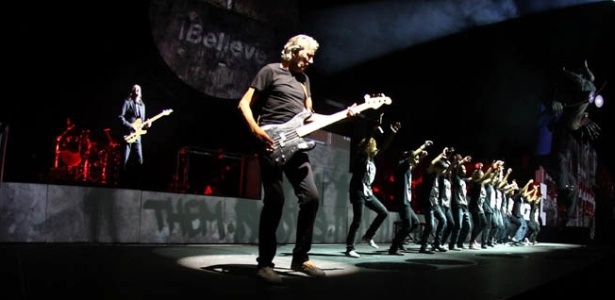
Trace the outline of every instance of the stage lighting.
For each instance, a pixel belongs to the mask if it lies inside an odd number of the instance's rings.
[[[601,95],[597,95],[594,99],[595,106],[599,108],[603,106],[604,102],[603,97]]]
[[[602,107],[604,101],[602,96],[599,94],[594,93],[596,92],[591,92],[589,95],[588,103],[594,103],[598,108]]]

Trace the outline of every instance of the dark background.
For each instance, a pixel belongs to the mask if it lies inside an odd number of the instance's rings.
[[[549,94],[562,66],[576,71],[585,58],[596,77],[597,87],[609,81],[602,93],[606,104],[601,108],[590,108],[590,117],[602,127],[600,138],[593,142],[598,152],[600,165],[613,170],[612,146],[614,107],[612,55],[614,51],[611,40],[614,35],[614,2],[606,1],[532,14],[503,22],[473,28],[432,40],[332,73],[319,63],[319,52],[315,58],[315,64],[308,72],[312,79],[316,111],[323,113],[336,112],[355,102],[361,102],[365,93],[384,93],[393,99],[393,104],[378,111],[366,112],[365,117],[337,123],[327,128],[334,132],[353,137],[362,134],[366,121],[384,113],[384,125],[399,120],[404,125],[392,147],[394,152],[414,148],[427,139],[434,140],[434,153],[449,145],[481,162],[503,159],[517,171],[514,176],[523,180],[532,176],[536,166],[533,155],[536,139],[538,106]],[[139,0],[129,4],[118,1],[75,4],[19,4],[12,11],[23,16],[7,26],[5,76],[8,80],[1,111],[2,123],[10,127],[4,174],[4,181],[31,182],[46,181],[53,161],[55,137],[63,131],[66,118],[71,118],[79,128],[89,129],[93,139],[103,140],[103,128],[118,132],[116,119],[121,101],[135,82],[141,85],[150,116],[170,107],[174,113],[157,122],[144,139],[148,189],[165,190],[170,186],[177,164],[177,152],[181,147],[194,146],[226,153],[250,154],[258,148],[236,109],[238,99],[218,99],[200,93],[182,82],[169,69],[159,55],[151,37],[147,1]],[[326,4],[298,1],[301,17],[305,20],[319,11],[337,4],[363,3],[368,1],[330,1]],[[313,32],[304,22],[300,31],[309,34]],[[348,32],[349,38],[364,39],[361,35]],[[313,34],[324,45],[327,38]],[[365,39],[366,44],[379,42]]]

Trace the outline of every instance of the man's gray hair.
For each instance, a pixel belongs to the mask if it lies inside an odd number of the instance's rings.
[[[293,53],[295,53],[304,49],[311,49],[315,51],[319,48],[319,43],[315,39],[310,36],[304,34],[300,34],[290,38],[285,45],[281,53],[281,59],[284,61],[291,61]]]

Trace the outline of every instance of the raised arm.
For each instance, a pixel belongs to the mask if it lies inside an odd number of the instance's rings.
[[[502,189],[505,193],[509,193],[516,189],[518,189],[518,186],[515,180],[512,180],[512,182],[505,185]]]
[[[378,151],[377,155],[378,154],[387,149],[390,145],[397,132],[398,132],[401,127],[401,123],[398,121],[392,124],[391,123],[390,130],[391,132],[387,137]]]
[[[479,162],[474,166],[476,167],[474,173],[473,172],[473,177],[474,177],[476,174],[477,178],[473,178],[473,180],[481,184],[491,182],[493,173],[494,166],[496,166],[496,163],[494,162],[491,167],[481,174],[476,171],[478,171],[482,170],[483,166],[483,164]]]
[[[458,153],[454,155],[453,158],[451,165],[455,168],[459,166],[461,164],[468,163],[472,161],[472,157],[468,155],[464,157],[460,154]]]
[[[523,187],[520,192],[525,198],[529,197],[531,191],[529,190],[529,186],[533,183],[533,179],[530,179]]]
[[[434,170],[434,168],[439,161],[446,158],[448,154],[450,148],[446,147],[433,159],[432,160],[426,170],[428,173],[432,173]]]
[[[512,172],[512,168],[508,168],[504,176],[498,184],[497,188],[502,189],[506,186],[509,177]]]
[[[422,145],[413,151],[411,153],[412,157],[413,157],[418,155],[428,147],[432,145],[434,143],[430,140],[426,140]]]
[[[500,169],[503,166],[504,162],[500,160],[499,160],[492,162],[492,163],[490,168],[488,168],[483,177],[486,180],[493,180],[494,177]]]
[[[445,147],[442,151],[442,152],[437,155],[431,162],[430,165],[434,165],[439,161],[445,157],[448,153],[448,147]]]

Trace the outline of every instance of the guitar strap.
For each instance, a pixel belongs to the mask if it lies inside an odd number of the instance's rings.
[[[300,82],[300,84],[305,94],[305,100],[307,100],[309,96],[307,90],[306,85],[304,83]],[[304,105],[308,102],[304,101]],[[308,109],[307,106],[306,109]]]
[[[142,103],[136,100],[135,101],[135,111],[136,117],[142,121],[144,121],[144,115],[143,117],[141,113],[142,111]]]

